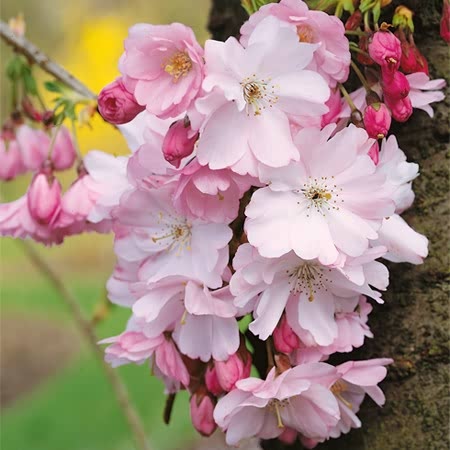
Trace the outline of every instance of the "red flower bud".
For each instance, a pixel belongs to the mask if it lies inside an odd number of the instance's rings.
[[[387,134],[390,128],[391,124],[391,115],[388,109],[384,103],[374,103],[368,106],[367,106],[364,112],[364,125],[369,136],[370,137],[376,139],[380,139],[384,138]]]
[[[164,139],[162,147],[164,158],[175,167],[179,167],[182,159],[188,156],[193,152],[195,144],[198,137],[198,133],[192,131],[189,122],[183,119],[175,122],[171,125]]]
[[[379,65],[384,69],[394,73],[399,68],[401,56],[401,44],[398,38],[392,33],[390,31],[380,30],[375,33],[371,38],[368,47],[370,57]]]
[[[385,100],[388,99],[392,102],[407,97],[410,91],[410,85],[408,80],[405,75],[401,72],[396,72],[392,74],[386,71],[382,71],[382,77],[381,84],[383,89],[383,93]]]
[[[353,31],[358,29],[360,26],[362,22],[362,17],[363,17],[361,12],[358,8],[350,16],[347,20],[345,24],[345,30]]]
[[[27,202],[29,211],[34,220],[43,225],[48,225],[55,221],[61,209],[61,186],[58,180],[51,175],[48,175],[41,170],[33,179],[27,193]]]
[[[145,109],[145,107],[138,104],[135,99],[133,94],[126,90],[121,78],[119,78],[103,88],[98,97],[98,108],[101,115],[107,121],[114,124],[122,124],[127,123],[134,119],[137,115]]]
[[[209,436],[214,432],[217,427],[213,417],[213,413],[215,405],[215,401],[211,395],[206,392],[206,388],[201,387],[191,396],[190,403],[190,408],[191,418],[193,425],[198,432],[204,436]]]
[[[405,98],[397,100],[392,102],[388,99],[385,100],[387,105],[391,109],[392,116],[395,120],[399,122],[403,122],[407,121],[413,112],[413,108],[409,97],[405,97]]]
[[[219,382],[216,369],[214,365],[210,366],[208,364],[208,366],[205,373],[205,383],[207,390],[213,394],[213,395],[217,396],[221,395],[224,391]]]
[[[379,145],[378,141],[375,141],[373,145],[371,147],[368,153],[368,156],[371,158],[375,165],[378,165],[379,159]]]
[[[231,391],[235,386],[236,382],[242,379],[250,376],[251,368],[251,357],[247,350],[247,354],[242,357],[240,356],[239,352],[230,356],[227,361],[216,361],[215,364],[216,372],[218,381],[223,390],[227,392]]]

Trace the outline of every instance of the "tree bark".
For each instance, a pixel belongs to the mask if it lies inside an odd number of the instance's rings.
[[[416,198],[413,208],[403,215],[410,225],[428,237],[430,253],[423,265],[389,264],[391,284],[385,296],[385,305],[374,305],[374,310],[369,318],[369,324],[375,336],[360,349],[344,356],[348,359],[364,359],[376,357],[391,357],[396,361],[389,369],[389,374],[382,386],[386,395],[386,404],[382,409],[366,398],[359,415],[363,423],[362,428],[318,446],[318,450],[440,450],[449,448],[449,340],[448,271],[449,203],[448,199],[449,175],[448,165],[449,151],[449,96],[445,101],[433,106],[436,115],[432,120],[423,111],[416,111],[406,124],[398,124],[392,130],[409,160],[419,163],[421,175],[414,183]],[[401,3],[415,11],[415,42],[429,61],[431,78],[448,77],[448,45],[440,38],[439,29],[442,0],[394,0],[387,11],[391,18],[393,10]],[[239,0],[213,0],[209,27],[214,39],[225,40],[229,35],[238,36],[240,26],[246,17]],[[263,442],[262,447],[267,450],[301,449],[299,444],[287,447],[275,440]]]

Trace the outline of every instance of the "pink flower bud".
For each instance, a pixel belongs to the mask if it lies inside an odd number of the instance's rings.
[[[367,106],[364,112],[364,125],[369,136],[370,137],[376,139],[380,139],[384,138],[387,134],[390,128],[391,124],[391,116],[389,110],[384,103],[374,103],[368,106]]]
[[[21,153],[24,166],[29,170],[36,170],[40,168],[46,159],[48,154],[50,143],[50,139],[42,130],[34,129],[26,125],[20,125],[16,131],[16,137]]]
[[[382,83],[383,92],[385,99],[390,99],[388,100],[393,101],[407,97],[410,91],[410,85],[408,80],[404,74],[398,71],[392,74],[382,71]]]
[[[241,379],[249,377],[251,369],[251,359],[250,354],[246,351],[247,354],[241,356],[240,352],[232,355],[225,361],[216,361],[215,365],[218,382],[224,391],[229,392],[235,387],[235,383]]]
[[[76,158],[76,150],[69,131],[63,125],[59,130],[54,143],[53,149],[51,153],[51,159],[54,169],[59,170],[64,170],[69,169],[73,165]],[[57,132],[54,128],[53,133]]]
[[[0,179],[5,181],[13,179],[17,176],[25,172],[25,168],[22,163],[21,154],[17,142],[14,140],[9,141],[4,139],[0,137]]]
[[[368,156],[371,158],[375,165],[378,165],[379,159],[379,145],[378,141],[375,141],[373,145],[371,147],[368,153]]]
[[[338,89],[332,89],[331,94],[329,98],[325,104],[329,109],[327,113],[322,116],[321,123],[322,128],[331,123],[334,123],[338,121],[342,106],[340,90]]]
[[[214,432],[217,427],[213,417],[213,413],[215,405],[214,399],[207,393],[204,387],[198,390],[191,396],[190,403],[190,408],[191,418],[193,425],[198,432],[204,436],[209,436]]]
[[[55,221],[61,209],[61,186],[58,180],[51,175],[48,175],[43,172],[39,172],[32,181],[27,193],[27,203],[30,214],[37,223],[44,225],[48,225]]]
[[[282,433],[278,438],[280,441],[287,445],[292,445],[296,441],[298,433],[297,431],[289,427],[285,427]]]
[[[165,339],[161,345],[155,350],[155,361],[158,368],[163,374],[171,379],[178,381],[186,387],[189,386],[190,380],[190,376],[181,356],[172,339]]]
[[[182,159],[188,156],[193,152],[195,143],[198,137],[198,133],[193,133],[190,124],[186,124],[185,120],[183,119],[175,122],[171,125],[164,139],[162,147],[164,158],[171,164],[177,168],[179,167]]]
[[[448,0],[444,0],[443,3],[443,7],[441,20],[440,25],[440,34],[443,39],[448,43],[450,43],[450,1]]]
[[[401,44],[398,38],[392,33],[389,31],[381,30],[374,33],[368,46],[369,54],[372,59],[383,68],[391,72],[398,70],[400,63],[401,53]]]
[[[224,391],[219,382],[216,369],[214,365],[210,366],[208,366],[205,373],[205,383],[207,390],[213,394],[213,395],[217,396],[221,395]]]
[[[408,120],[412,113],[413,109],[410,98],[406,97],[407,98],[400,99],[392,102],[388,99],[386,99],[386,104],[390,109],[393,117],[396,121],[400,122],[404,122]]]
[[[134,119],[137,115],[145,109],[145,106],[139,105],[134,97],[134,95],[127,90],[124,85],[121,76],[114,81],[102,89],[98,97],[98,109],[103,118],[107,121],[114,124],[122,124],[127,123]]]
[[[279,323],[275,329],[273,335],[274,345],[277,351],[288,354],[298,348],[300,344],[299,339],[287,322],[286,316],[283,315]]]

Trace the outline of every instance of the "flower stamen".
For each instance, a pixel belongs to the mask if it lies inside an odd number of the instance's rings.
[[[189,73],[192,68],[192,61],[188,54],[182,51],[178,51],[169,58],[163,65],[165,72],[171,75],[174,83],[177,83],[180,78],[185,76]]]

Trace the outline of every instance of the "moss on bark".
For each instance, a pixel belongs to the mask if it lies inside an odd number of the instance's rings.
[[[359,415],[364,426],[338,439],[318,446],[318,450],[441,450],[449,447],[449,316],[448,289],[449,261],[448,257],[449,211],[449,99],[448,95],[445,101],[435,106],[435,117],[431,120],[423,111],[416,111],[408,123],[396,126],[394,131],[409,160],[419,163],[421,175],[414,183],[416,198],[414,205],[403,217],[418,231],[426,235],[430,241],[430,253],[424,265],[390,264],[391,284],[385,298],[385,305],[376,305],[368,321],[376,338],[368,341],[364,347],[351,354],[348,358],[359,359],[389,356],[395,360],[383,385],[387,400],[385,408],[379,408],[366,398]],[[438,36],[442,0],[411,0],[402,2],[415,11],[416,43],[428,59],[432,78],[449,77],[448,45]],[[223,40],[238,33],[240,25],[246,16],[240,5],[240,0],[213,0],[210,27],[214,38]],[[262,445],[266,450],[287,449],[275,441],[267,441]],[[400,2],[395,0],[389,8],[393,10]]]

